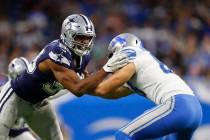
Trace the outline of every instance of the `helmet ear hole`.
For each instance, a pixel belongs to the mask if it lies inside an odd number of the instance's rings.
[[[138,44],[138,40],[136,40],[136,44]]]

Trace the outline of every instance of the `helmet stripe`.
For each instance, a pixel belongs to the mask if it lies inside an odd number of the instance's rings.
[[[81,14],[79,15],[82,17],[86,24],[86,31],[90,31],[88,30],[93,31],[93,29],[90,19],[85,16]]]
[[[86,25],[88,26],[88,21],[86,17],[84,15],[80,14],[80,15],[83,19],[84,20]]]

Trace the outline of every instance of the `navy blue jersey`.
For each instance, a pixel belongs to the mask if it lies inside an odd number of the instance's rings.
[[[39,64],[40,63],[47,59],[49,59],[55,63],[66,68],[73,70],[76,72],[80,73],[84,72],[85,69],[90,59],[90,55],[86,55],[81,57],[77,56],[77,62],[75,59],[75,54],[74,54],[58,40],[55,40],[44,47],[44,48],[38,55],[34,60],[31,67],[28,67],[27,71],[26,71],[21,75],[15,79],[11,82],[12,87],[18,96],[29,102],[34,103],[40,102],[41,101],[46,98],[55,94],[64,87],[57,81],[52,72],[48,72],[44,73],[42,72],[37,68]]]

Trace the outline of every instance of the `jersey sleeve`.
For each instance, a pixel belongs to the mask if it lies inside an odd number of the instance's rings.
[[[135,66],[136,70],[136,72],[139,68],[139,62],[138,53],[138,49],[137,49],[133,47],[126,47],[125,49],[124,47],[122,51],[127,54],[128,58],[129,58],[130,62],[133,62]]]
[[[59,47],[55,47],[49,52],[48,56],[49,54],[49,58],[52,59],[50,60],[57,64],[63,66],[67,68],[71,68],[71,62],[72,60],[71,53],[67,50],[63,48]]]

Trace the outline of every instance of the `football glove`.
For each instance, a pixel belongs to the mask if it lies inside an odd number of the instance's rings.
[[[127,55],[123,52],[121,51],[122,52],[118,52],[113,55],[107,62],[103,67],[104,71],[110,73],[114,72],[123,67],[129,63],[129,59]]]

